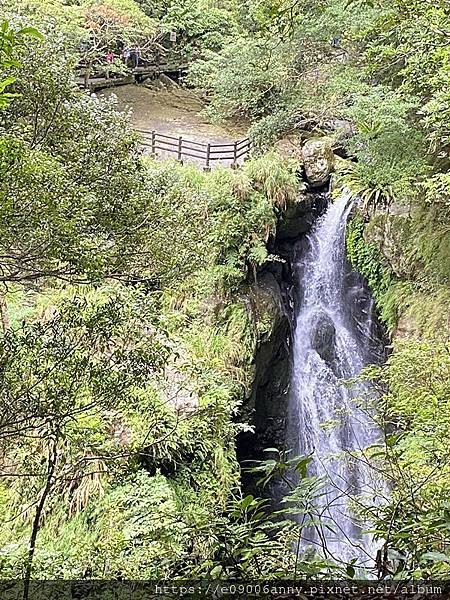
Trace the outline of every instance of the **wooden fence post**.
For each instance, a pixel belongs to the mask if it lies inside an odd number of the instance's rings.
[[[204,169],[205,171],[209,171],[211,170],[210,163],[211,148],[211,144],[209,142],[207,146],[206,159],[206,164]]]
[[[251,143],[248,139],[247,144],[247,148],[246,152],[244,156],[244,162],[248,162],[246,161],[250,160],[251,144]]]
[[[237,169],[237,150],[238,142],[236,141],[234,142],[233,153],[233,162],[230,168]]]
[[[151,134],[151,151],[153,156],[157,155],[156,154],[156,132],[153,130]]]
[[[180,162],[182,162],[182,136],[179,136],[178,141],[178,153],[177,160]]]

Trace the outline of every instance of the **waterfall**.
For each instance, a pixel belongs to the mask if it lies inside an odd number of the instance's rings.
[[[357,376],[363,367],[378,360],[376,339],[373,334],[373,302],[359,278],[347,263],[345,249],[345,229],[352,202],[349,195],[344,194],[340,199],[330,204],[325,214],[317,221],[310,234],[299,245],[295,262],[296,277],[298,281],[298,300],[294,340],[293,371],[288,411],[288,444],[297,455],[312,455],[309,473],[325,480],[323,494],[316,502],[316,509],[320,524],[307,529],[302,547],[312,546],[330,559],[347,560],[357,557],[359,564],[373,562],[374,552],[368,535],[363,535],[362,528],[352,509],[352,498],[368,495],[373,496],[377,481],[360,452],[377,440],[379,433],[369,413],[358,406],[358,399],[369,392],[363,382],[351,386],[343,384],[343,380]]]

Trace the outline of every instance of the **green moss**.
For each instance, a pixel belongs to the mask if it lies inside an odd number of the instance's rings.
[[[394,330],[401,317],[404,323],[408,322],[410,333],[428,338],[446,336],[449,332],[449,313],[448,313],[450,270],[448,246],[449,240],[446,208],[438,205],[425,207],[417,203],[412,209],[410,217],[392,215],[381,213],[373,215],[367,224],[359,213],[349,223],[347,234],[347,254],[353,266],[365,276],[373,293],[382,319],[390,331]],[[382,247],[388,246],[389,258],[397,272],[402,273],[401,279],[387,266]],[[369,236],[374,241],[366,241]]]
[[[409,299],[414,291],[414,286],[412,282],[405,282],[392,280],[391,285],[388,286],[378,300],[378,304],[381,318],[387,326],[389,331],[392,332],[395,328],[401,316],[407,308],[409,304]]]
[[[421,285],[432,289],[440,285],[450,287],[450,206],[438,198],[433,202],[421,203],[416,206],[412,216],[411,233],[408,246],[408,250],[412,260],[419,262],[423,268],[423,272],[417,276]]]
[[[347,255],[351,263],[366,279],[375,299],[384,321],[391,330],[396,323],[396,311],[393,303],[388,301],[389,289],[395,280],[392,272],[384,263],[382,254],[377,245],[373,242],[367,242],[364,238],[364,232],[366,225],[361,215],[357,214],[348,224],[346,240]]]
[[[392,315],[394,325],[400,317],[403,322],[411,324],[409,334],[416,338],[443,340],[448,339],[450,332],[450,290],[445,286],[439,287],[432,293],[422,291],[415,286],[414,281],[399,282],[391,286],[383,297],[383,313]]]

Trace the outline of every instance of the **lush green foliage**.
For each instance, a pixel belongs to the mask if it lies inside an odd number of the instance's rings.
[[[419,576],[425,573],[434,578],[447,578],[449,571],[449,510],[447,492],[450,478],[449,462],[450,366],[448,343],[431,340],[396,343],[395,349],[386,366],[368,373],[377,388],[383,391],[383,414],[386,439],[382,451],[386,468],[385,477],[392,486],[390,501],[375,510],[376,514],[375,523],[377,536],[384,541],[382,557],[382,574],[401,578],[410,575]]]
[[[17,3],[10,0],[5,0],[6,9],[17,19],[17,11],[28,18],[32,14],[33,21],[45,35],[55,36],[59,37],[60,49],[65,57],[70,54],[74,62],[80,68],[79,73],[88,76],[94,72],[127,72],[127,66],[121,58],[122,48],[140,46],[142,58],[153,59],[156,52],[156,39],[160,33],[158,23],[146,15],[133,0],[113,0],[101,2],[90,0],[75,3],[58,0],[51,2],[43,0],[21,0]],[[113,63],[108,63],[106,57],[109,52],[113,53],[114,59]],[[47,57],[55,53],[55,48],[47,53]]]
[[[9,21],[2,21],[0,28],[0,73],[2,73],[2,79],[0,79],[0,110],[9,105],[13,99],[17,97],[16,93],[10,92],[7,88],[13,84],[17,79],[13,76],[8,74],[8,70],[12,68],[20,68],[21,64],[16,57],[20,45],[22,45],[26,36],[31,36],[42,40],[42,36],[34,27],[24,27],[17,30],[10,26]]]
[[[191,82],[213,98],[209,110],[215,117],[244,116],[253,120],[251,134],[255,143],[263,149],[290,131],[304,139],[319,131],[333,134],[336,147],[350,159],[338,165],[337,179],[363,200],[359,213],[349,225],[347,247],[350,260],[366,277],[374,293],[381,316],[391,331],[411,340],[396,347],[388,364],[380,373],[380,391],[386,400],[388,424],[397,423],[399,438],[387,439],[383,451],[396,490],[380,513],[377,524],[381,537],[386,538],[385,574],[446,575],[448,568],[448,511],[444,490],[447,483],[448,458],[442,452],[449,435],[445,425],[448,419],[448,306],[450,239],[448,204],[449,192],[448,177],[449,7],[440,1],[384,0],[377,2],[342,2],[337,0],[324,6],[319,2],[296,4],[293,14],[283,13],[283,4],[262,3],[255,12],[248,2],[245,26],[251,32],[252,44],[245,44],[245,37],[231,42],[222,51],[196,62],[191,68]],[[249,86],[258,91],[249,101]]]
[[[209,174],[173,163],[159,163],[141,157],[126,114],[116,112],[114,101],[100,101],[75,89],[72,72],[77,57],[64,49],[74,38],[65,39],[56,32],[17,48],[19,64],[10,65],[17,97],[1,114],[0,165],[0,230],[2,291],[1,312],[4,336],[1,344],[0,423],[2,452],[1,507],[8,525],[1,529],[2,571],[6,576],[145,578],[171,577],[196,572],[206,574],[223,563],[224,573],[237,574],[218,557],[223,548],[221,531],[228,528],[242,572],[255,573],[257,558],[245,557],[247,550],[240,533],[246,529],[247,541],[258,528],[264,530],[263,518],[247,519],[248,509],[239,510],[238,468],[234,450],[235,435],[245,426],[238,424],[237,412],[252,379],[252,363],[259,330],[244,299],[248,276],[268,257],[264,244],[275,225],[276,211],[295,196],[296,166],[273,154],[239,171],[217,170]],[[263,572],[277,569],[287,547],[262,532],[254,546],[257,557],[273,546],[279,552]],[[46,8],[40,5],[38,20],[45,23]]]
[[[255,350],[261,333],[270,328],[270,315],[261,314],[258,322],[248,308],[247,291],[258,267],[269,259],[267,245],[280,212],[296,197],[298,164],[271,152],[249,161],[240,171],[218,169],[209,175],[174,163],[143,159],[127,115],[116,112],[114,101],[99,101],[76,88],[73,70],[82,63],[85,73],[105,68],[105,53],[113,51],[117,60],[110,70],[127,70],[118,57],[122,47],[140,45],[145,59],[172,53],[190,62],[187,83],[209,100],[207,113],[212,119],[241,118],[252,121],[251,138],[263,150],[292,130],[302,139],[326,132],[347,159],[338,166],[337,180],[364,200],[348,228],[347,250],[350,260],[368,280],[388,329],[409,339],[395,345],[387,365],[367,372],[380,395],[385,441],[367,454],[394,487],[385,504],[367,507],[385,551],[379,566],[384,575],[448,577],[449,396],[448,287],[450,282],[448,8],[437,0],[334,1],[213,3],[206,0],[74,2],[22,0],[4,3],[10,20],[0,31],[0,262],[2,339],[0,345],[0,444],[1,448],[0,509],[6,520],[0,535],[0,563],[5,577],[28,575],[50,578],[280,577],[286,574],[324,575],[345,569],[316,557],[300,557],[289,551],[302,535],[302,527],[281,518],[268,519],[264,502],[241,494],[234,445],[236,434],[248,426],[239,422],[239,408],[251,385]],[[307,473],[309,457],[289,458],[280,454],[256,467],[262,486],[294,469],[300,482],[291,488],[282,514],[300,515],[303,524],[316,525],[314,502],[322,483]],[[177,43],[170,45],[169,31],[177,32]],[[45,34],[43,41],[29,23]]]
[[[245,38],[239,37],[224,48],[220,54],[209,52],[204,59],[197,60],[189,70],[188,83],[201,89],[202,94],[211,96],[211,102],[207,112],[212,118],[249,117],[253,118],[258,117],[275,108],[280,92],[289,86],[289,67],[283,58],[282,49],[278,54],[279,60],[274,60],[272,55],[273,51],[271,47],[259,39]]]

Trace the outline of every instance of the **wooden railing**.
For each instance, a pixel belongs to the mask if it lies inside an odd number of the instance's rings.
[[[248,156],[251,149],[251,141],[247,138],[227,144],[207,144],[186,139],[182,136],[175,137],[159,133],[155,131],[149,131],[140,129],[136,129],[144,138],[143,146],[151,148],[151,154],[156,155],[158,150],[164,151],[176,155],[177,160],[182,162],[185,157],[194,158],[205,163],[205,168],[209,169],[212,161],[230,161],[232,167],[237,167],[240,158]]]

